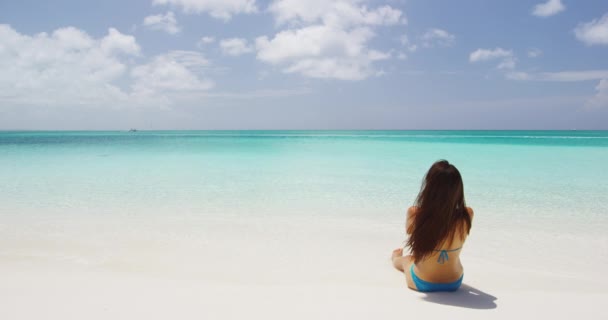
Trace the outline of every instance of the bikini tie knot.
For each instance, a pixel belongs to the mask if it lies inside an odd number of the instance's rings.
[[[444,262],[449,260],[449,258],[447,250],[440,250],[440,253],[437,261],[439,264],[443,264],[446,263]]]

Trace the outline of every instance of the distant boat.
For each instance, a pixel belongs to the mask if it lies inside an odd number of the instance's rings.
[[[137,132],[137,129],[132,128],[128,131],[131,132]]]

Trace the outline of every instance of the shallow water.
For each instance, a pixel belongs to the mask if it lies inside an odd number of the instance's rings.
[[[467,204],[477,211],[472,232],[462,256],[463,260],[519,268],[524,260],[528,269],[561,274],[592,278],[601,275],[600,268],[608,264],[608,171],[604,169],[608,154],[608,131],[179,131],[143,132],[0,132],[0,261],[24,267],[51,264],[67,267],[120,271],[186,274],[216,280],[286,282],[295,269],[303,272],[301,280],[366,281],[379,284],[385,279],[371,274],[364,280],[359,276],[385,262],[386,255],[403,241],[404,213],[416,196],[423,175],[434,160],[449,159],[463,174]],[[237,273],[245,258],[254,277]],[[357,268],[344,273],[344,263],[357,264]]]

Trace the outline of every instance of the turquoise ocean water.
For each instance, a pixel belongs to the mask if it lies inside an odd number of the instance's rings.
[[[285,266],[299,268],[282,258],[287,251],[328,260],[315,276],[337,277],[339,262],[331,260],[331,251],[356,245],[357,256],[382,257],[403,239],[404,212],[413,202],[425,172],[434,161],[445,158],[456,165],[463,175],[467,202],[477,213],[467,258],[473,261],[508,264],[516,257],[559,263],[566,251],[575,258],[577,266],[585,269],[589,261],[606,265],[608,261],[608,131],[166,131],[120,132],[0,132],[0,260],[23,266],[45,263],[136,271],[144,265],[158,272],[176,268],[183,272],[218,272],[209,259],[228,264],[233,258],[229,252],[236,248],[243,256],[263,255],[277,267]],[[311,262],[300,267],[314,270],[317,265]]]

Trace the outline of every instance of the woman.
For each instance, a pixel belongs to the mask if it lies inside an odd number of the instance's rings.
[[[408,208],[406,223],[406,233],[410,236],[405,246],[410,248],[411,255],[403,256],[403,249],[399,248],[393,251],[392,259],[394,267],[405,274],[408,287],[421,292],[446,291],[455,291],[460,287],[463,277],[463,268],[459,258],[462,247],[469,233],[473,217],[473,210],[465,206],[463,183],[459,171],[447,161],[442,160],[433,164],[426,175],[414,206]]]

